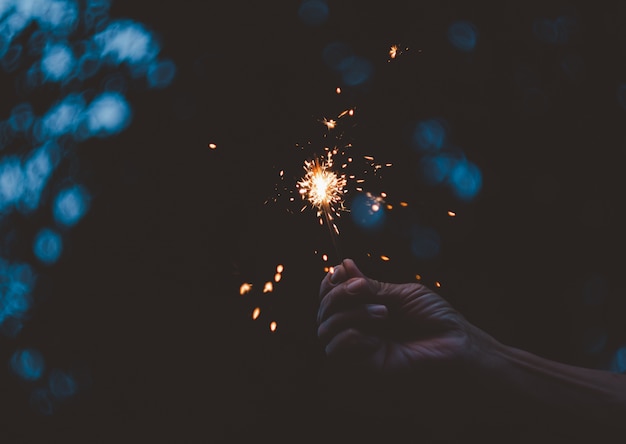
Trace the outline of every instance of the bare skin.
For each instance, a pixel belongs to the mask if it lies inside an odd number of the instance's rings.
[[[549,360],[503,344],[470,323],[437,293],[418,283],[399,284],[379,282],[364,275],[352,260],[346,259],[324,278],[320,287],[320,304],[318,314],[318,336],[329,359],[333,361],[349,363],[351,375],[357,375],[356,370],[379,376],[378,380],[391,379],[399,382],[384,388],[412,393],[405,385],[419,381],[420,389],[455,385],[437,380],[444,379],[458,382],[441,403],[447,403],[462,391],[464,396],[480,397],[484,395],[496,412],[491,414],[510,412],[521,417],[547,415],[561,418],[574,431],[579,424],[588,423],[619,429],[626,429],[626,376],[605,371],[577,367]]]

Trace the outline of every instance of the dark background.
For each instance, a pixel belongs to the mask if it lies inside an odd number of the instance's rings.
[[[325,264],[315,250],[333,255],[328,232],[317,224],[313,212],[289,214],[283,205],[263,204],[273,193],[280,168],[300,174],[303,160],[294,145],[318,140],[323,129],[317,120],[356,106],[355,125],[348,130],[355,147],[393,164],[380,181],[394,206],[381,233],[364,233],[346,216],[340,220],[342,250],[375,279],[408,283],[419,273],[426,285],[442,284],[440,290],[466,317],[501,341],[565,363],[608,369],[612,355],[624,339],[624,302],[621,278],[624,216],[622,194],[625,109],[620,106],[619,86],[626,81],[624,9],[592,2],[508,1],[487,3],[391,0],[387,2],[329,1],[330,18],[322,26],[308,26],[297,17],[299,2],[114,2],[110,15],[138,19],[161,37],[162,54],[175,60],[179,72],[171,87],[161,91],[132,90],[128,95],[135,112],[132,127],[117,137],[96,142],[78,153],[75,168],[95,196],[89,213],[74,231],[64,259],[40,277],[38,291],[49,295],[36,306],[21,336],[6,343],[7,350],[21,343],[39,347],[52,364],[80,367],[90,383],[51,416],[39,416],[28,403],[28,388],[8,375],[2,402],[8,442],[241,442],[245,439],[299,442],[384,436],[399,442],[408,432],[439,443],[426,424],[402,424],[355,414],[343,416],[325,398],[325,361],[315,336],[316,297]],[[419,120],[440,117],[448,122],[449,137],[483,173],[483,189],[473,202],[461,202],[445,189],[424,185],[418,171],[419,155],[411,146],[410,134]],[[374,64],[374,76],[367,88],[348,88],[322,60],[324,46],[340,39]],[[417,220],[434,228],[442,239],[441,255],[427,261],[414,258],[400,228]],[[576,25],[565,42],[549,44],[532,31],[536,18],[574,17]],[[459,52],[447,39],[447,28],[456,20],[470,20],[478,31],[478,44],[472,53]],[[272,294],[261,293],[263,282],[272,279],[277,263],[286,267]],[[388,63],[388,48],[395,42],[410,49]],[[600,302],[588,303],[590,285],[601,283]],[[242,297],[238,286],[252,281],[254,291]],[[261,307],[260,319],[251,320],[252,308]],[[574,69],[563,69],[563,60],[573,60]],[[279,323],[276,333],[268,330],[271,319]],[[400,200],[410,203],[406,209],[397,209]]]

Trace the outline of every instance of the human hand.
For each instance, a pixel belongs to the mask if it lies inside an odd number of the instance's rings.
[[[348,358],[369,368],[387,373],[409,373],[419,368],[455,368],[463,370],[480,365],[486,353],[498,344],[492,337],[471,324],[444,299],[427,287],[418,283],[407,283],[399,284],[380,282],[365,276],[351,259],[346,259],[324,278],[320,287],[320,303],[318,315],[318,336],[329,358]]]

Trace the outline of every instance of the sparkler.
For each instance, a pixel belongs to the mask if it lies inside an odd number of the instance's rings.
[[[305,173],[304,177],[297,183],[300,195],[310,203],[313,207],[317,209],[317,215],[320,219],[321,225],[325,222],[329,230],[332,242],[338,259],[342,260],[337,238],[339,231],[334,221],[334,217],[339,217],[339,210],[345,210],[343,203],[343,198],[347,181],[345,174],[338,174],[332,170],[333,164],[333,152],[328,152],[327,156],[320,159],[316,159],[312,161],[305,161],[304,167]],[[303,212],[307,207],[306,205],[302,209]]]

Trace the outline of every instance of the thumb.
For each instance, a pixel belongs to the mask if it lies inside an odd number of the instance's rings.
[[[351,278],[358,277],[367,278],[363,272],[359,269],[354,261],[350,258],[346,258],[341,262],[344,268],[348,279]]]

